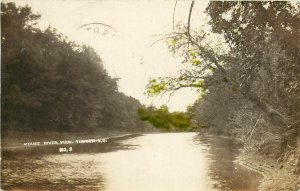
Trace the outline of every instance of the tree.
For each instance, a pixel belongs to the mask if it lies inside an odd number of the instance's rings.
[[[180,112],[169,112],[167,106],[163,105],[159,109],[153,108],[155,107],[142,108],[138,110],[139,115],[140,117],[143,121],[147,121],[155,127],[164,130],[170,131],[179,130],[183,131],[188,129],[189,127],[190,129],[190,118],[187,114]]]
[[[279,135],[281,144],[286,145],[295,143],[295,130],[299,128],[299,104],[300,71],[299,58],[299,24],[300,20],[299,3],[283,2],[210,2],[206,10],[211,19],[209,24],[213,33],[206,32],[202,29],[193,29],[190,25],[194,2],[191,3],[187,25],[178,26],[176,30],[166,36],[171,51],[183,58],[184,69],[180,71],[177,77],[164,77],[151,80],[147,87],[149,95],[171,92],[170,94],[181,88],[190,87],[197,88],[202,94],[203,99],[195,106],[196,112],[202,111],[198,118],[207,124],[220,126],[230,133],[230,129],[225,128],[227,123],[229,125],[236,111],[249,111],[245,108],[251,107],[258,117],[262,112],[263,118],[269,123],[267,131]]]
[[[117,79],[111,78],[103,67],[101,58],[97,54],[92,48],[85,46],[80,46],[75,43],[70,41],[64,36],[56,32],[56,30],[50,27],[42,31],[35,26],[40,16],[32,13],[30,7],[16,7],[14,3],[1,3],[1,28],[2,36],[1,43],[2,47],[1,52],[2,58],[1,62],[2,92],[1,100],[2,104],[2,127],[3,133],[13,130],[25,132],[38,131],[94,132],[100,129],[109,130],[124,130],[137,131],[151,128],[138,119],[137,109],[143,107],[138,100],[128,97],[118,91]]]
[[[212,17],[210,22],[213,31],[224,35],[225,39],[231,46],[231,51],[237,59],[238,63],[227,63],[231,68],[239,72],[239,88],[242,95],[256,105],[268,118],[269,122],[273,128],[269,131],[277,131],[277,134],[285,134],[290,140],[290,135],[295,134],[293,130],[299,128],[299,114],[300,106],[299,97],[300,93],[299,89],[300,85],[299,42],[300,37],[298,32],[300,19],[299,8],[299,3],[283,2],[227,2],[221,3],[211,2],[206,12]]]

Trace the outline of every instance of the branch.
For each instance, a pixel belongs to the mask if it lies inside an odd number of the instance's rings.
[[[261,115],[260,115],[255,124],[253,128],[252,129],[249,139],[249,146],[251,144],[251,140],[255,129],[261,117]]]
[[[192,1],[190,7],[188,19],[187,34],[189,38],[191,37],[190,32],[190,24],[191,16],[194,4],[194,1]],[[190,38],[189,41],[187,42],[190,42]]]
[[[180,85],[169,90],[169,91],[173,90],[171,91],[176,91],[183,88],[200,88],[200,86],[196,84],[178,84]]]
[[[255,92],[251,91],[251,88],[249,84],[245,86],[244,91],[242,91],[242,94],[249,100],[253,103],[265,113],[269,118],[272,125],[277,126],[288,126],[288,123],[284,116],[278,111],[273,108],[266,102],[261,99]]]
[[[151,47],[155,45],[157,43],[163,40],[170,39],[180,36],[183,37],[184,35],[184,33],[172,33],[164,35],[165,37],[159,39],[153,42],[150,46]]]
[[[225,75],[226,73],[226,71],[224,67],[219,64],[217,59],[210,53],[209,53],[201,46],[196,42],[193,39],[190,34],[187,35],[189,35],[188,37],[190,42],[197,47],[198,47],[199,50],[206,53],[206,54],[211,61],[215,64],[217,68],[223,72]]]
[[[173,30],[175,30],[174,26],[175,20],[175,12],[177,4],[177,0],[175,2],[175,3],[173,11]]]

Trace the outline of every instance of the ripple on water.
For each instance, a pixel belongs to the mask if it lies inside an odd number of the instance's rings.
[[[198,136],[194,133],[166,133],[162,134],[150,134],[142,136],[130,136],[126,138],[117,138],[110,140],[107,144],[97,145],[82,145],[74,150],[73,154],[54,154],[50,148],[48,155],[45,150],[40,156],[37,151],[31,151],[31,154],[10,155],[15,157],[3,157],[1,177],[2,179],[2,188],[6,190],[12,189],[43,190],[115,190],[119,191],[138,190],[173,190],[190,190],[208,191],[225,190],[234,190],[255,191],[257,185],[258,179],[256,174],[238,165],[233,162],[238,152],[239,145],[234,140],[217,137],[210,137],[210,138]]]

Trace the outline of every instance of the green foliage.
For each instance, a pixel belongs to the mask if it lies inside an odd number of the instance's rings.
[[[282,140],[282,145],[287,145],[285,141],[290,140],[289,144],[295,144],[295,135],[300,133],[299,129],[300,125],[299,117],[300,105],[300,67],[299,62],[300,48],[299,44],[300,2],[278,1],[225,1],[221,2],[211,1],[207,7],[206,12],[210,18],[209,24],[214,34],[206,32],[200,28],[184,25],[177,27],[174,32],[167,36],[171,39],[177,39],[168,44],[170,51],[180,57],[184,65],[183,69],[179,71],[177,76],[157,78],[156,84],[164,81],[163,88],[157,88],[156,94],[171,93],[184,87],[193,87],[200,91],[203,99],[188,110],[193,117],[192,121],[194,126],[208,126],[220,132],[226,133],[243,132],[249,136],[251,131],[246,128],[253,127],[254,119],[261,115],[263,119],[268,125],[259,127],[264,131],[263,135],[256,134],[257,139],[261,138],[261,142],[273,140],[277,137]],[[245,125],[245,121],[250,121],[250,125]],[[240,117],[245,117],[242,121]],[[232,125],[233,120],[235,125]]]
[[[14,3],[1,4],[1,31],[2,35],[1,46],[1,66],[2,94],[1,98],[2,106],[1,125],[3,132],[10,130],[31,131],[95,131],[102,128],[110,129],[129,130],[134,130],[146,128],[145,124],[140,121],[136,111],[143,106],[137,100],[126,96],[118,91],[117,80],[110,77],[103,67],[101,59],[93,49],[70,42],[63,36],[50,27],[44,31],[34,27],[34,25],[41,16],[32,14],[30,7],[16,7]]]
[[[196,59],[193,59],[189,61],[193,64],[191,65],[197,66],[201,64],[201,61]]]
[[[150,80],[148,85],[147,92],[148,95],[157,95],[161,93],[166,90],[166,82],[162,81],[158,81],[155,79],[151,79],[153,80]]]
[[[237,61],[235,64],[228,62],[226,64],[228,68],[237,74],[229,77],[235,79],[239,84],[235,84],[232,88],[235,92],[238,90],[246,95],[250,95],[256,92],[254,96],[247,96],[251,99],[257,96],[256,101],[263,98],[277,110],[279,109],[289,113],[290,117],[299,111],[300,77],[299,53],[300,51],[299,41],[300,37],[299,29],[300,15],[300,4],[288,2],[272,2],[265,1],[261,2],[211,2],[207,8],[207,12],[211,18],[210,24],[214,32],[222,34],[226,40],[231,46],[231,52]],[[225,14],[230,14],[230,19],[223,18]],[[262,109],[268,112],[265,107],[259,104]]]
[[[215,57],[218,62],[222,64],[224,71],[220,68],[213,66],[213,73],[204,80],[209,92],[202,101],[194,105],[195,115],[195,120],[199,123],[203,123],[212,126],[220,132],[228,134],[235,133],[237,137],[245,136],[245,139],[251,139],[258,144],[251,148],[258,147],[267,140],[272,141],[270,144],[278,144],[278,140],[274,140],[275,136],[282,141],[288,140],[289,144],[295,144],[295,137],[297,130],[299,135],[300,87],[300,73],[299,56],[300,48],[299,43],[300,35],[299,31],[300,15],[300,4],[295,2],[272,2],[268,1],[258,2],[257,1],[237,2],[225,1],[227,2],[210,2],[206,10],[207,13],[211,19],[209,23],[212,28],[213,32],[223,35],[226,42],[230,48],[228,54],[221,54]],[[261,121],[264,123],[258,125],[249,138],[250,132],[249,128],[253,129],[253,121]],[[263,119],[258,120],[258,116],[262,116]],[[282,150],[284,144],[279,146]],[[200,37],[195,35],[194,39]],[[246,144],[250,144],[249,140]]]
[[[174,78],[172,77],[168,77],[155,79],[151,79],[148,84],[146,88],[146,93],[150,96],[155,96],[157,95],[167,93],[165,92],[175,91],[181,88],[186,88],[191,87],[196,88],[204,94],[205,94],[207,90],[204,80],[197,78],[198,77],[193,78],[187,77],[183,74],[183,75]]]
[[[181,131],[188,130],[190,126],[190,118],[187,114],[180,112],[169,112],[167,106],[162,106],[158,109],[157,109],[153,107],[143,108],[138,110],[139,115],[140,117],[143,121],[147,121],[155,127],[161,129],[168,131],[175,131],[179,130]]]

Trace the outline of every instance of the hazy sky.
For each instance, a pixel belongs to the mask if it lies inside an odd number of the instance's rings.
[[[175,1],[152,0],[154,1],[135,0],[119,1],[97,0],[17,0],[13,1],[18,5],[23,5],[27,4],[32,7],[34,13],[38,13],[42,15],[40,25],[43,29],[50,25],[65,35],[71,40],[81,43],[89,45],[95,49],[103,60],[103,63],[110,76],[120,78],[119,83],[119,90],[130,96],[134,97],[140,100],[143,104],[159,106],[166,103],[172,111],[177,110],[185,110],[186,106],[193,103],[199,95],[194,90],[188,89],[184,89],[175,94],[169,99],[169,96],[149,98],[144,94],[146,84],[150,78],[162,76],[175,75],[180,65],[180,58],[175,57],[169,51],[164,40],[150,47],[152,43],[161,38],[163,34],[172,32],[173,23],[173,12]],[[199,26],[205,22],[206,15],[202,13],[207,5],[207,1],[199,1],[195,3],[193,15],[191,23],[193,27]],[[178,1],[175,14],[175,22],[187,23],[190,1]],[[102,35],[104,27],[92,28],[88,31],[86,27],[78,28],[82,25],[93,22],[98,22],[107,24],[113,27],[117,32],[110,31],[107,35]]]

